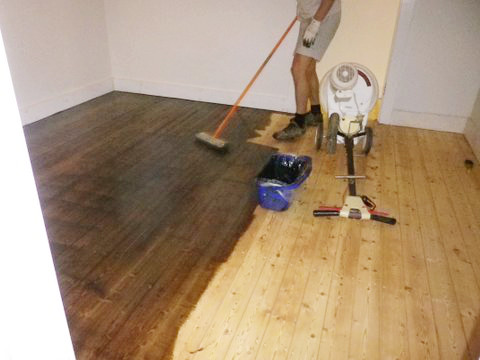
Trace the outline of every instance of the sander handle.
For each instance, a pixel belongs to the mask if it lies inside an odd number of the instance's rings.
[[[379,215],[371,214],[371,220],[373,220],[381,222],[392,225],[394,225],[396,224],[396,220],[395,218]]]
[[[331,209],[325,209],[321,210],[314,210],[313,212],[313,216],[318,217],[323,217],[338,216],[340,215],[340,211]]]

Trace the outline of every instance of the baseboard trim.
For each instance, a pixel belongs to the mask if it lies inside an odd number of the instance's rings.
[[[446,115],[442,115],[427,113],[420,113],[398,110],[394,110],[392,113],[391,118],[388,124],[393,125],[439,131],[459,133],[464,133],[467,120],[467,117],[462,117]]]
[[[113,78],[107,78],[102,80],[64,93],[30,105],[24,106],[19,108],[22,124],[26,125],[34,122],[87,101],[107,93],[113,91]]]
[[[190,100],[230,105],[234,104],[240,94],[240,91],[201,87],[192,85],[167,82],[156,82],[141,80],[118,78],[114,78],[114,90],[150,95],[185,99]],[[268,110],[283,112],[295,112],[293,93],[291,97],[260,93],[253,92],[246,95],[242,102],[242,107],[247,107]]]

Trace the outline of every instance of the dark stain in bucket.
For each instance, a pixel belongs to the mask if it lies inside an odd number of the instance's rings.
[[[227,110],[227,106],[114,92],[25,127],[25,131],[50,242],[77,359],[103,359],[134,358],[140,350],[149,358],[170,358],[179,329],[197,302],[219,266],[226,261],[239,238],[251,222],[256,203],[254,179],[275,150],[246,142],[255,132],[269,124],[270,112],[242,108],[224,135],[231,144],[231,151],[224,155],[208,149],[194,141],[194,134],[200,131],[213,130]]]

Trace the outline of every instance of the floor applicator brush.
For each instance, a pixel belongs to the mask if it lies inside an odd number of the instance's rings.
[[[296,16],[285,32],[272,50],[251,80],[242,93],[223,120],[216,130],[213,135],[203,132],[197,133],[195,136],[197,140],[216,150],[221,151],[227,151],[228,147],[228,142],[220,138],[221,134],[227,126],[230,121],[237,110],[240,103],[260,74],[266,65],[279,47],[283,41],[295,24],[297,19]]]
[[[195,135],[195,136],[197,140],[214,149],[221,151],[227,151],[228,146],[227,142],[219,138],[217,138],[205,132],[200,132]]]

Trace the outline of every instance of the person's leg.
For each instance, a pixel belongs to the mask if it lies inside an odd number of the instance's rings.
[[[303,35],[308,24],[308,21],[301,21],[291,70],[293,76],[295,88],[296,113],[294,117],[286,128],[273,134],[273,137],[278,140],[290,140],[298,137],[305,133],[305,124],[314,125],[318,124],[322,121],[322,117],[319,104],[319,87],[318,78],[316,72],[316,62],[321,60],[338,27],[340,20],[340,13],[332,15],[322,26],[313,46],[308,48],[303,45]],[[312,106],[311,113],[307,111],[308,98]]]
[[[296,111],[297,114],[306,114],[307,110],[308,98],[312,99],[312,88],[313,82],[311,78],[312,74],[312,67],[316,77],[315,66],[315,60],[310,57],[296,53],[294,57],[291,70],[293,77],[295,89]]]
[[[291,70],[293,77],[295,90],[296,112],[295,116],[286,128],[273,134],[273,137],[278,140],[290,140],[299,137],[305,133],[305,117],[307,114],[307,106],[311,91],[310,87],[309,72],[312,66],[312,62],[315,63],[314,59],[310,57],[296,53],[295,53],[291,68]]]
[[[307,79],[308,77],[310,91],[309,96],[311,105],[318,105],[320,104],[319,95],[319,81],[318,76],[316,70],[316,61],[312,61],[309,65],[307,71]]]
[[[320,105],[320,98],[319,93],[320,89],[320,85],[316,69],[317,62],[313,61],[309,66],[307,70],[307,77],[309,82],[309,86],[310,92],[309,91],[310,106],[310,113],[307,114],[305,118],[305,125],[315,126],[322,122],[322,117]]]
[[[296,114],[297,121],[301,126],[308,125],[316,125],[322,121],[321,116],[319,93],[319,81],[316,69],[317,62],[313,58],[300,54],[295,54],[292,66],[292,73],[294,78],[296,102],[297,116]],[[307,109],[308,104],[308,100],[310,100],[311,109],[309,113]]]

